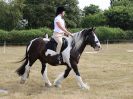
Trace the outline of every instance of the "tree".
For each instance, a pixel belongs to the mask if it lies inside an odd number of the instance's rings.
[[[90,27],[101,26],[106,25],[106,18],[103,13],[98,13],[94,14],[93,15],[91,14],[83,18],[81,24],[82,22],[82,27],[86,28]]]
[[[131,2],[130,4],[131,0],[110,0],[111,2],[110,3],[111,7],[118,6],[128,6],[133,5]]]
[[[123,29],[133,29],[133,1],[131,0],[111,0],[111,8],[109,10],[105,11],[105,15],[108,19],[108,25],[112,26],[113,27],[119,27]]]
[[[102,11],[98,8],[100,7],[92,4],[89,6],[84,7],[83,11],[85,15],[86,16],[90,14],[100,13],[98,12]]]
[[[132,25],[131,27],[131,23],[133,22],[132,18],[133,19],[131,14],[130,13],[129,9],[126,7],[122,6],[119,6],[111,8],[107,11],[105,11],[104,15],[105,13],[105,15],[108,19],[108,25],[114,27],[119,27],[123,29],[131,29]]]
[[[2,1],[0,1],[0,7],[1,5],[0,14],[0,27],[1,29],[10,30],[14,29],[16,27],[17,23],[22,17],[22,13],[20,11],[20,7],[17,3],[16,0],[13,1],[7,4],[6,2]]]
[[[24,13],[23,17],[28,20],[29,25],[28,23],[29,28],[35,28],[47,26],[46,27],[52,28],[52,26],[55,15],[56,8],[59,6],[65,6],[67,10],[66,13],[67,14],[66,17],[66,22],[69,27],[77,27],[79,23],[78,21],[80,17],[79,16],[79,8],[77,7],[78,1],[76,0],[25,0],[24,4],[26,5],[23,10],[23,15]]]
[[[100,7],[92,4],[89,6],[84,7],[83,11],[84,15],[82,20],[81,23],[82,27],[86,28],[96,26],[106,25],[106,18],[103,13],[99,8]]]

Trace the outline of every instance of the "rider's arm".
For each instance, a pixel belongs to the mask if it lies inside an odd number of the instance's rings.
[[[64,26],[63,28],[60,22],[56,22],[57,26],[63,31],[64,31],[66,35],[72,35]]]

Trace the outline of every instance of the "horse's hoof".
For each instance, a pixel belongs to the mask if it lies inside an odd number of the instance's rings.
[[[88,86],[84,87],[81,88],[84,90],[90,90],[90,87]]]
[[[45,83],[45,87],[51,87],[53,85],[51,84]]]
[[[25,82],[25,80],[21,80],[20,83],[20,84],[24,84]]]
[[[81,88],[84,90],[89,90],[90,88],[91,87],[86,84],[84,84]]]
[[[53,85],[57,88],[61,88],[63,86],[59,85]]]

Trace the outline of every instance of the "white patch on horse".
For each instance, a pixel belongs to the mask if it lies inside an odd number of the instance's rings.
[[[24,80],[26,80],[28,76],[30,68],[29,64],[29,60],[26,66],[25,65],[25,70],[24,74],[23,74],[21,79]]]
[[[68,45],[66,49],[62,52],[63,60],[63,62],[67,63],[71,68],[70,59],[70,53],[72,46],[71,47],[72,37],[67,38],[66,36],[67,42],[68,40]]]
[[[75,33],[74,32],[75,39],[74,39],[76,43],[74,44],[76,44],[75,47],[77,50],[80,46],[81,48],[81,46],[83,39],[82,37],[81,39],[81,34],[83,30],[82,31]]]
[[[83,89],[88,89],[89,91],[90,88],[87,84],[83,83],[82,78],[81,77],[76,75],[76,79],[79,86]]]
[[[46,38],[48,39],[48,34],[46,34],[45,37]]]
[[[57,55],[57,52],[53,51],[54,50],[47,49],[47,51],[45,53],[46,56],[50,54],[52,56]]]
[[[101,49],[101,45],[99,40],[95,34],[94,32],[95,41],[98,47],[99,46]]]
[[[48,33],[47,35],[46,33],[45,38],[42,39],[45,41],[50,41],[49,37],[48,39]]]
[[[52,86],[52,85],[49,80],[47,74],[47,67],[46,65],[43,75],[43,80],[44,80],[47,85],[48,83],[48,86]]]
[[[44,41],[50,41],[50,39],[48,38],[43,38]]]
[[[30,45],[28,46],[27,51],[28,52],[32,44],[37,38],[34,39],[30,41]]]

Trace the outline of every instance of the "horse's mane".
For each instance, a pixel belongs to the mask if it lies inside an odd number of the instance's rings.
[[[82,33],[86,30],[83,30],[81,31],[73,34],[72,48],[72,49],[76,51],[77,50],[80,48],[82,43],[83,43],[84,37],[84,33]]]

